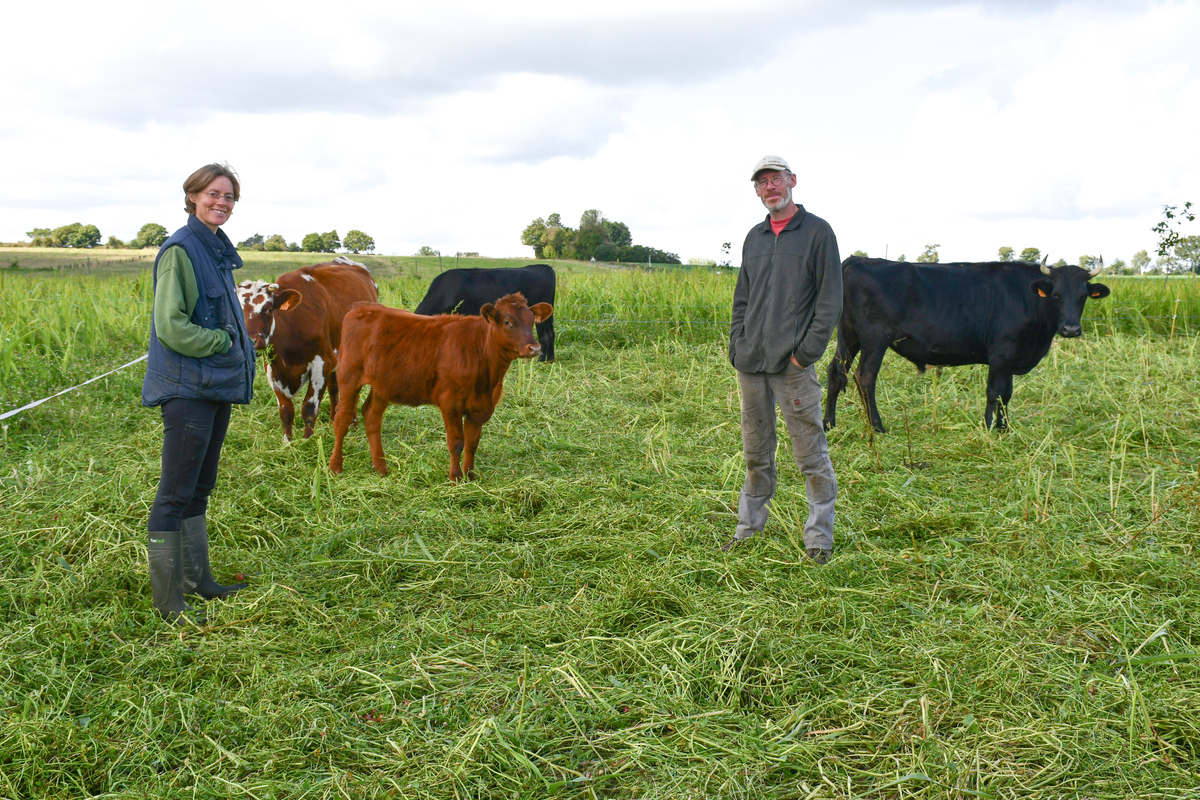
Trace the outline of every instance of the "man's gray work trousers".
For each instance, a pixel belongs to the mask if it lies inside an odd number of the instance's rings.
[[[780,373],[738,373],[741,398],[741,421],[744,455],[747,471],[739,502],[739,519],[735,535],[737,539],[748,538],[762,531],[768,518],[768,506],[777,489],[776,448],[776,400],[780,406],[792,443],[793,454],[798,467],[805,476],[809,513],[803,532],[805,547],[832,551],[834,516],[837,487],[822,421],[821,390],[814,365],[802,369],[789,362],[787,367]]]

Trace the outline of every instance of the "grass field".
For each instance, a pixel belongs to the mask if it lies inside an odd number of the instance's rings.
[[[1197,282],[1106,279],[1114,295],[1087,308],[1084,339],[1058,342],[1033,374],[1017,378],[1008,435],[983,431],[984,367],[920,374],[893,355],[884,360],[878,402],[892,434],[868,437],[860,411],[847,399],[829,443],[841,487],[834,559],[821,569],[805,564],[799,532],[806,510],[802,483],[786,452],[780,454],[781,485],[765,535],[724,554],[742,476],[736,381],[724,355],[732,274],[572,269],[559,264],[557,363],[513,365],[503,402],[483,431],[476,483],[450,485],[438,411],[392,407],[384,421],[391,476],[374,474],[361,428],[347,436],[345,475],[330,476],[327,408],[314,438],[283,447],[275,401],[260,375],[254,404],[236,410],[210,512],[217,579],[244,572],[251,586],[226,603],[207,603],[208,624],[176,631],[159,622],[149,603],[144,526],[158,477],[159,415],[138,405],[142,369],[134,367],[3,422],[0,468],[0,797],[508,798],[513,797],[778,798],[1189,798],[1200,784],[1200,675],[1195,533],[1200,522],[1200,408]],[[0,354],[0,413],[144,353],[149,295],[147,276],[10,275],[0,268],[0,319],[8,345]],[[384,302],[412,307],[434,273],[401,271],[380,276]]]

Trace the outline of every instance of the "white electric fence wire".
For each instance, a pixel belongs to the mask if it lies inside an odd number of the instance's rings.
[[[138,358],[112,370],[50,396],[27,404],[19,408],[0,414],[0,420],[13,416],[19,413],[33,408],[62,395],[71,392],[121,370],[147,359],[149,355],[144,355]]]

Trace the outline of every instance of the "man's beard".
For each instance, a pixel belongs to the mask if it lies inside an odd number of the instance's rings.
[[[767,198],[763,198],[762,201],[763,205],[770,211],[778,211],[782,210],[788,206],[792,199],[791,191],[788,191],[783,194],[779,200],[774,202],[774,204]]]

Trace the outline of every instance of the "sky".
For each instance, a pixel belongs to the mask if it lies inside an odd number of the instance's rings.
[[[532,219],[558,213],[573,228],[587,208],[629,225],[634,241],[691,258],[722,259],[721,244],[731,242],[735,264],[746,232],[766,215],[750,184],[752,166],[766,153],[785,157],[798,177],[795,200],[833,226],[842,252],[914,259],[929,244],[938,243],[941,260],[990,261],[1001,246],[1037,247],[1053,260],[1100,254],[1109,262],[1155,246],[1163,205],[1200,204],[1200,0],[1055,2],[1051,0],[817,0],[718,2],[710,0],[607,0],[603,4],[551,2],[244,2],[201,6],[159,2],[65,3],[18,3],[4,12],[6,68],[0,75],[0,241],[22,241],[31,228],[95,223],[103,235],[129,239],[148,221],[174,230],[185,222],[181,182],[205,162],[229,162],[241,176],[242,198],[224,229],[235,242],[257,233],[298,242],[309,232],[362,230],[374,237],[378,253],[410,255],[422,247],[533,259],[519,235]]]

